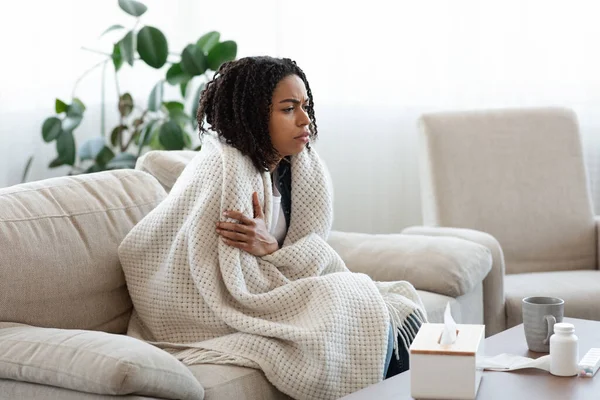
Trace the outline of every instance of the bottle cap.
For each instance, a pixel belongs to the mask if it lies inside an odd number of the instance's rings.
[[[556,323],[554,326],[554,331],[557,333],[573,333],[574,331],[574,325],[570,323]]]

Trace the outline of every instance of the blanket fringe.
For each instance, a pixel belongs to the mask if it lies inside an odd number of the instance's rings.
[[[400,338],[404,347],[408,350],[417,333],[412,324],[419,326],[428,321],[427,317],[420,308],[416,308],[406,317],[407,304],[404,302],[402,297],[394,293],[382,292],[382,296],[389,313],[392,328],[394,344],[394,351],[397,359],[400,359],[398,338]]]
[[[184,364],[189,366],[196,364],[230,364],[257,369],[261,369],[259,365],[251,360],[227,354],[217,351],[198,348],[192,348],[183,349],[167,348],[163,349],[168,352]]]

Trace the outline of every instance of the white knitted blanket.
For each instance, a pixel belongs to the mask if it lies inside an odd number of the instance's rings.
[[[248,157],[213,137],[206,137],[201,151],[186,168],[166,199],[134,228],[120,245],[119,253],[136,313],[130,325],[129,334],[151,342],[169,351],[185,363],[210,363],[233,364],[262,369],[271,383],[281,391],[296,399],[335,399],[382,380],[390,323],[401,335],[402,340],[410,343],[415,333],[401,323],[408,317],[425,320],[424,308],[414,288],[408,282],[376,283],[366,275],[349,272],[338,255],[325,241],[332,223],[332,191],[326,170],[313,148],[292,158],[292,206],[291,223],[282,248],[269,256],[257,257],[223,243],[214,229],[224,210],[238,210],[252,217],[252,192],[257,192],[270,228],[272,184],[269,172],[258,173]]]

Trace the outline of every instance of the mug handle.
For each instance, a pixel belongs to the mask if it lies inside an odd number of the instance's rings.
[[[545,345],[549,343],[550,336],[551,337],[554,333],[554,325],[556,322],[556,318],[552,315],[547,315],[543,317],[545,318],[544,319],[547,323],[547,329],[548,333],[546,337],[543,341],[544,346]]]

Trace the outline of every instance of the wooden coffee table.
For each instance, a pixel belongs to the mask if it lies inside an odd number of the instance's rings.
[[[477,398],[479,400],[553,399],[593,399],[600,398],[600,371],[592,378],[570,377],[556,377],[545,371],[536,369],[526,369],[513,372],[502,372],[484,371]],[[406,400],[413,399],[410,394],[410,370],[394,377],[344,397],[343,400]],[[513,354],[533,358],[537,358],[546,354],[530,352],[527,347],[522,324],[485,339],[485,352],[487,356],[494,356],[503,353]],[[579,347],[580,359],[591,347],[600,347],[600,322],[570,318],[565,318],[563,322],[573,323],[575,327],[575,332],[579,339]]]

